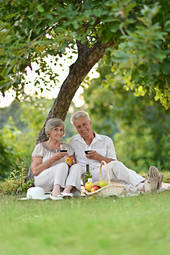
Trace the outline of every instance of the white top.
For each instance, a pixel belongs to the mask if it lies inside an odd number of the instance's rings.
[[[42,157],[42,161],[43,163],[50,158],[58,151],[60,150],[53,150],[49,148],[43,143],[40,143],[36,145],[33,151],[32,156],[33,157],[38,157],[36,156]],[[70,145],[64,143],[62,144],[64,148],[62,149],[67,149],[67,153],[70,155],[73,155],[74,153],[74,152]],[[58,164],[62,162],[64,162],[65,158],[64,156],[63,158],[62,158],[54,163],[53,165]]]
[[[85,150],[94,150],[101,155],[107,158],[117,159],[116,156],[114,145],[112,139],[107,136],[103,135],[95,134],[95,136],[92,142],[89,146],[85,143],[84,139],[78,134],[71,138],[69,143],[73,149],[75,153],[75,157],[77,161],[78,165],[79,163],[85,170],[85,166],[87,162],[89,162],[90,170],[97,168],[100,166],[100,162],[96,160],[88,159],[86,157]]]

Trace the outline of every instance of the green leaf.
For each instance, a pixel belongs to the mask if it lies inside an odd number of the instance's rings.
[[[45,12],[44,11],[44,7],[43,9],[42,5],[37,5],[37,10],[41,13]]]
[[[129,3],[125,8],[125,16],[128,16],[129,12],[135,7],[136,7],[137,3],[131,2],[133,3]]]
[[[166,22],[165,25],[165,30],[168,32],[170,32],[170,20]]]
[[[112,24],[114,25],[110,26],[110,31],[114,33],[118,31],[119,29],[119,25],[117,24]]]
[[[115,60],[115,62],[126,62],[129,58],[128,54],[122,51],[118,50],[114,52]]]
[[[76,20],[73,20],[73,27],[76,29],[78,29],[79,26]]]

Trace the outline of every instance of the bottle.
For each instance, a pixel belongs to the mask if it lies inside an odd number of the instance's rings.
[[[92,176],[89,170],[89,163],[87,163],[86,166],[86,172],[84,177],[85,183],[88,182],[92,182]]]

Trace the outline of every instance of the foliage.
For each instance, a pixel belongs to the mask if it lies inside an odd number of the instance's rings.
[[[165,140],[166,134],[162,134],[161,140],[158,142],[154,139],[153,134],[151,128],[147,128],[145,122],[144,127],[142,131],[140,131],[143,125],[137,124],[136,127],[134,122],[134,125],[128,128],[124,132],[123,130],[119,133],[115,134],[114,139],[115,145],[117,149],[117,153],[119,160],[124,162],[129,168],[133,169],[138,172],[144,170],[142,171],[147,171],[150,165],[154,165],[158,167],[159,170],[169,170],[170,161],[169,158],[169,152],[166,148],[170,149],[170,144],[168,140],[165,141],[165,143],[162,143],[163,140]]]
[[[9,121],[7,123],[3,128],[0,133],[0,146],[1,150],[0,161],[0,179],[2,179],[8,176],[10,171],[14,169],[18,169],[18,163],[22,161],[24,161],[26,166],[28,167],[28,163],[30,159],[25,155],[23,154],[26,152],[27,148],[21,143],[23,142],[25,138],[21,131],[16,127],[12,118],[13,117],[9,117]]]
[[[12,170],[19,171],[20,167],[19,166],[24,163],[24,167],[28,169],[30,165],[32,152],[35,145],[37,136],[45,120],[52,103],[52,100],[43,98],[35,100],[31,99],[21,103],[14,103],[10,106],[1,110],[2,115],[7,113],[12,116],[7,117],[6,123],[2,126],[2,130],[0,132],[0,179],[6,178]],[[63,140],[65,141],[75,133],[74,127],[70,124],[70,113],[68,113],[65,123],[66,128],[65,132],[66,134]],[[74,110],[75,105],[72,105]]]
[[[4,182],[0,182],[0,193],[4,194],[17,195],[15,194],[25,193],[29,187],[30,188],[33,185],[32,180],[29,180],[26,184],[25,180],[27,172],[27,169],[22,166],[18,166],[18,169],[14,169],[14,170],[10,172],[10,174],[8,178],[6,178]]]
[[[6,123],[7,123],[10,116],[14,117],[13,118],[14,121],[15,119],[15,124],[18,129],[23,130],[25,127],[24,123],[20,118],[20,114],[21,116],[22,110],[20,106],[19,108],[19,102],[14,101],[10,106],[4,108],[0,108],[0,129],[2,129]]]
[[[7,148],[10,153],[8,159],[9,157],[9,161],[11,161],[14,168],[17,168],[17,165],[19,161],[25,162],[25,166],[29,168],[31,153],[33,145],[31,141],[33,140],[32,139],[31,134],[28,138],[28,132],[26,129],[26,135],[25,132],[20,130],[15,126],[15,122],[13,121],[12,117],[9,117],[9,121],[7,123],[3,128],[1,132],[2,136],[2,141],[4,141],[4,147]],[[4,163],[6,164],[5,171],[8,172],[11,170],[12,170],[8,164],[8,160]]]
[[[1,132],[0,141],[1,154],[0,159],[0,175],[2,179],[8,176],[10,172],[14,169],[18,170],[18,166],[24,161],[25,167],[29,168],[31,159],[31,155],[39,130],[45,119],[45,99],[44,102],[44,108],[39,106],[39,110],[33,107],[31,103],[26,102],[21,104],[14,102],[11,106],[1,109],[2,116],[6,115],[6,123],[1,123],[3,124]],[[47,111],[49,110],[47,107],[47,99],[46,104]],[[35,124],[33,126],[33,120]]]
[[[22,111],[21,115],[20,117],[27,127],[29,131],[29,135],[32,141],[33,141],[33,139],[35,144],[35,140],[43,125],[45,121],[52,104],[52,100],[47,99],[43,98],[37,99],[39,98],[31,99],[32,98],[29,99],[23,103],[20,104],[20,108]],[[33,133],[33,138],[32,136]]]
[[[29,137],[31,135],[33,140],[35,141],[47,117],[49,111],[52,105],[53,101],[45,98],[39,98],[41,99],[31,100],[31,99],[19,105],[22,110],[21,118],[24,123],[28,126],[29,134],[28,133]],[[75,133],[75,131],[73,127],[70,123],[71,112],[68,112],[65,122],[65,135],[63,139],[65,141]],[[73,102],[72,107],[74,109],[76,108]],[[32,134],[34,134],[34,138],[32,135]]]
[[[109,79],[107,76],[112,66],[108,64],[107,58],[100,63],[99,68],[100,77],[91,81],[90,86],[85,91],[85,100],[88,106],[88,110],[92,119],[94,129],[98,132],[109,135],[112,139],[114,136],[114,141],[118,159],[123,162],[130,168],[139,171],[144,170],[146,171],[151,164],[155,165],[159,167],[159,169],[169,169],[170,161],[169,153],[170,149],[169,131],[170,123],[170,117],[169,112],[163,109],[159,103],[154,103],[152,99],[146,95],[144,96],[134,96],[133,92],[126,90],[124,90],[120,84],[115,85],[113,78]]]
[[[40,67],[37,71],[40,77],[43,71],[47,77],[42,79],[44,84],[49,84],[49,80],[56,84],[58,74],[52,70],[51,66],[47,63],[46,58],[53,56],[56,62],[59,55],[66,54],[68,48],[79,54],[77,47],[78,42],[92,48],[95,43],[99,41],[108,46],[108,53],[114,69],[110,73],[111,77],[117,76],[118,80],[129,89],[129,88],[139,95],[149,94],[156,100],[160,100],[163,106],[168,108],[168,91],[167,93],[169,78],[168,74],[169,66],[169,62],[168,58],[169,52],[169,42],[168,33],[170,24],[168,20],[169,16],[166,0],[153,1],[125,0],[120,1],[114,0],[93,1],[89,0],[81,1],[77,0],[53,1],[31,1],[27,0],[23,1],[13,0],[15,1],[6,0],[8,1],[1,1],[0,10],[0,43],[1,47],[0,54],[0,88],[2,93],[11,88],[16,91],[17,96],[23,92],[24,84],[24,73],[27,66],[31,68],[31,62],[37,61]],[[38,79],[34,86],[41,86]]]
[[[14,151],[11,150],[10,146],[6,146],[6,145],[2,137],[2,132],[0,132],[0,180],[5,178],[10,173],[8,172],[12,169],[13,165],[14,160],[15,162]]]
[[[170,68],[169,52],[170,54],[169,43],[169,37],[168,33],[170,30],[170,21],[167,20],[170,16],[167,6],[167,1],[161,1],[161,5],[159,5],[158,1],[151,7],[145,5],[138,17],[138,23],[135,31],[125,30],[125,33],[123,37],[124,41],[120,43],[118,49],[111,53],[111,58],[114,64],[112,70],[116,77],[116,79],[121,81],[124,87],[128,90],[134,91],[134,94],[138,96],[144,96],[147,92],[156,101],[160,100],[161,104],[168,110],[170,98],[168,91],[168,87],[170,83],[170,76],[169,72]]]

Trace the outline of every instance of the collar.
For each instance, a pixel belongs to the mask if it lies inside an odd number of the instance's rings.
[[[102,140],[102,136],[99,134],[95,133],[95,135],[94,139],[97,140]]]
[[[102,140],[102,136],[101,135],[94,132],[95,136],[93,140],[92,139],[92,143],[93,143],[98,140]],[[77,140],[81,141],[80,142],[84,144],[85,143],[86,144],[84,140],[80,135],[81,134],[76,134],[78,135],[75,135],[74,139]]]

